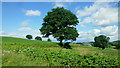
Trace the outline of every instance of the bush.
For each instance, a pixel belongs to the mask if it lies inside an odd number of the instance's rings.
[[[116,41],[111,42],[111,45],[116,46],[115,48],[118,49],[120,49],[120,40]]]
[[[51,40],[49,38],[47,41],[51,42]]]
[[[116,47],[116,49],[120,49],[120,45],[119,43]]]
[[[32,39],[32,35],[26,35],[27,40],[28,39]]]
[[[67,49],[72,49],[70,45],[69,46],[70,42],[68,42],[64,44],[63,47]]]
[[[34,38],[36,39],[34,40],[38,40],[42,41],[42,38],[38,36]]]
[[[116,49],[120,49],[120,41],[116,41]]]

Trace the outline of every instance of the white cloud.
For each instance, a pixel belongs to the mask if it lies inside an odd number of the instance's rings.
[[[92,37],[93,39],[93,37],[89,31],[87,32],[82,31],[80,32],[79,33],[79,37],[77,39],[78,43],[80,41],[84,42],[93,41]]]
[[[1,30],[0,29],[0,34],[5,34],[5,31]]]
[[[82,23],[79,25],[83,25],[82,26],[86,24],[91,23],[95,26],[103,26],[101,27],[106,26],[107,26],[111,24],[119,22],[118,21],[118,9],[117,11],[118,8],[113,7],[107,2],[95,2],[94,4],[88,7],[87,5],[83,10],[77,10],[76,14],[77,16],[81,21],[80,23]],[[83,18],[83,20],[80,19]]]
[[[96,36],[100,34],[101,30],[97,29],[93,29],[90,33],[94,36]]]
[[[29,27],[22,27],[17,30],[19,31],[31,31],[33,29]]]
[[[25,36],[29,34],[33,36],[33,39],[37,36],[43,37],[42,36],[39,30],[36,30],[29,27],[22,27],[17,30],[20,31],[21,31],[22,35],[22,37],[23,35],[25,39]]]
[[[99,11],[98,11],[94,14],[92,16],[93,20],[94,18],[93,22],[96,21],[94,22],[96,23],[92,23],[97,26],[105,26],[115,23],[119,22],[118,21],[118,10],[114,8],[100,8]]]
[[[27,10],[25,14],[27,16],[40,16],[41,14],[42,13],[38,10]]]
[[[57,2],[55,3],[53,8],[60,7],[65,7],[65,5],[64,4],[60,2]]]
[[[8,36],[17,36],[17,34],[15,33],[9,33]]]
[[[12,32],[8,32],[4,31],[4,33],[0,34],[0,36],[12,37],[25,38],[25,36],[19,33]]]
[[[33,30],[29,33],[31,34],[35,37],[38,36],[42,37],[42,36],[39,30]]]
[[[23,21],[22,23],[19,24],[22,26],[27,26],[29,24],[30,20],[25,20],[27,21]]]
[[[40,31],[38,30],[33,30],[33,33],[40,34]]]
[[[112,26],[109,26],[101,29],[101,34],[106,34],[108,36],[113,36],[118,34],[118,26],[114,26],[116,25]]]
[[[36,36],[38,36],[42,37],[42,35],[41,35],[39,30],[34,30],[30,28],[30,31],[26,31],[29,30],[25,28],[26,30],[25,32],[24,30],[21,32],[5,32],[4,30],[5,34],[0,34],[0,36],[15,37],[22,38],[26,38],[26,35],[31,34],[33,36],[33,40]],[[29,28],[29,27],[28,26],[28,28]],[[24,28],[23,27],[23,29],[24,29]]]
[[[83,31],[79,32],[79,38],[77,38],[77,41],[94,41],[94,37],[96,36],[103,35],[110,37],[110,41],[113,41],[118,40],[118,26],[114,26],[116,25],[112,26],[108,26],[100,29],[95,29],[88,31],[84,32],[86,31]]]
[[[81,27],[85,27],[85,24],[87,24],[91,22],[93,20],[89,17],[88,17],[83,20],[84,21],[79,20],[80,23],[79,23]]]

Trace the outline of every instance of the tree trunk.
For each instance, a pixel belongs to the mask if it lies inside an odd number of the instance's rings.
[[[62,43],[62,39],[61,38],[60,43]]]
[[[63,46],[62,39],[60,39],[60,42],[59,44],[62,48]]]

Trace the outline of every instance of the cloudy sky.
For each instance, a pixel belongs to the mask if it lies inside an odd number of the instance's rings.
[[[79,33],[79,37],[77,38],[77,42],[89,42],[94,40],[94,37],[102,34],[110,37],[112,39],[109,41],[114,41],[118,39],[118,3],[116,2],[3,2],[2,5],[2,28],[0,28],[0,36],[5,36],[16,37],[25,38],[26,35],[29,34],[33,35],[33,39],[36,36],[40,36],[42,37],[39,30],[41,27],[43,22],[43,18],[46,16],[48,11],[52,11],[50,10],[57,7],[63,7],[69,10],[75,14],[78,18],[79,19],[79,23],[76,27]],[[50,36],[51,40],[56,41],[52,36]],[[42,40],[46,40],[45,38]]]

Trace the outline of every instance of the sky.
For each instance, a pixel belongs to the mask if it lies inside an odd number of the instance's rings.
[[[73,13],[78,17],[79,23],[76,27],[78,31],[79,35],[79,36],[76,41],[77,42],[89,42],[94,41],[94,37],[97,36],[101,35],[105,35],[109,37],[110,37],[110,41],[114,41],[118,40],[118,3],[116,2],[2,2],[2,28],[0,28],[0,36],[6,36],[13,37],[26,38],[24,37],[28,34],[31,34],[33,37],[33,39],[37,36],[43,37],[42,36],[39,30],[42,27],[43,19],[47,14],[47,12],[51,11],[51,9],[58,7],[63,7],[68,10],[69,10]],[[57,40],[51,36],[49,37],[52,41],[57,42]],[[46,39],[48,38],[43,38],[44,41],[48,40]]]

